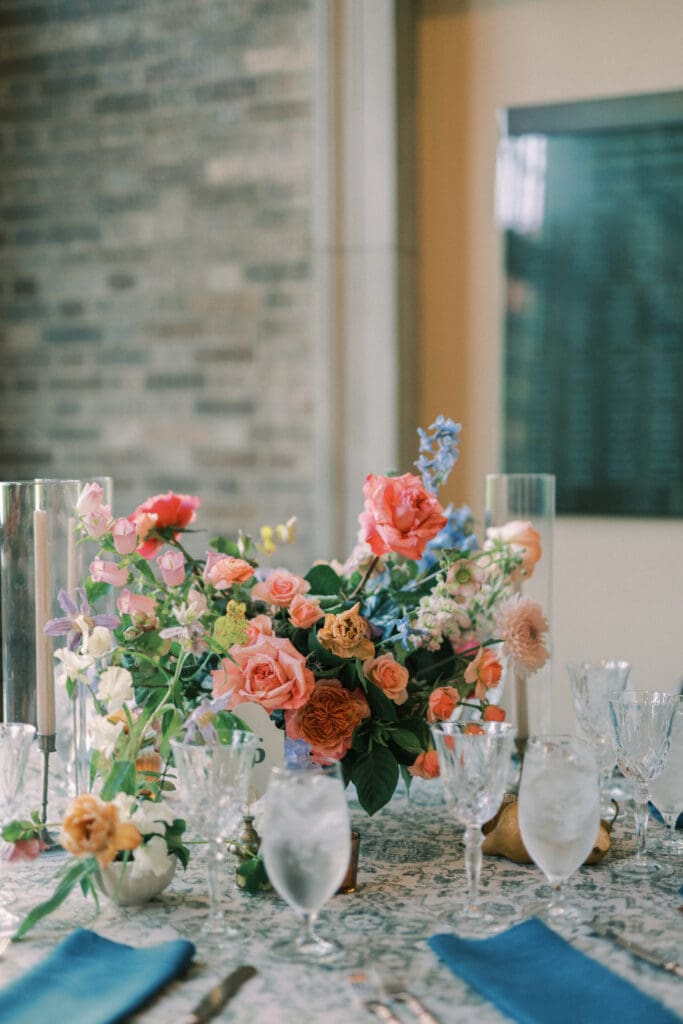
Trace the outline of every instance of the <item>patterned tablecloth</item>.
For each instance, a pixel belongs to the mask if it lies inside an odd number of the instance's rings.
[[[154,1004],[134,1018],[138,1024],[178,1024],[206,990],[235,963],[252,963],[260,972],[240,992],[218,1018],[238,1024],[337,1024],[374,1019],[362,1007],[347,980],[348,971],[373,969],[404,980],[443,1023],[500,1021],[506,1019],[438,961],[424,941],[429,935],[448,929],[449,911],[465,885],[461,831],[450,821],[439,782],[416,784],[409,801],[402,792],[375,818],[368,818],[352,804],[353,821],[362,834],[358,892],[334,897],[321,914],[321,931],[342,940],[348,950],[345,966],[330,968],[282,964],[268,953],[273,941],[291,933],[296,924],[293,913],[275,893],[253,896],[232,889],[233,919],[241,924],[242,938],[216,951],[203,946],[197,935],[207,907],[202,858],[198,856],[185,874],[180,869],[168,890],[141,908],[119,908],[104,900],[98,917],[79,891],[21,942],[10,945],[0,960],[0,984],[4,985],[42,957],[53,945],[76,926],[88,927],[111,939],[141,946],[182,935],[198,943],[198,962],[184,981],[174,983]],[[627,816],[615,825],[612,849],[601,865],[584,868],[575,876],[571,896],[581,908],[604,919],[618,919],[632,936],[663,956],[683,959],[683,901],[673,884],[629,883],[614,878],[610,865],[634,848],[633,821]],[[634,958],[605,939],[581,932],[571,939],[577,947],[625,977],[679,1014],[683,1012],[683,981]],[[482,875],[483,897],[503,914],[512,904],[518,912],[548,892],[538,868],[486,857]],[[5,868],[1,888],[17,910],[27,909],[52,890],[54,872],[63,853],[52,853],[29,865]],[[661,834],[662,826],[652,822],[651,835]]]

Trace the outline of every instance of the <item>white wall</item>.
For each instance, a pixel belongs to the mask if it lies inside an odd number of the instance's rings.
[[[421,394],[422,420],[440,408],[463,419],[467,459],[457,485],[457,498],[467,498],[480,513],[484,474],[498,468],[501,382],[502,265],[499,236],[493,221],[493,188],[497,137],[496,110],[503,107],[683,88],[683,2],[679,0],[473,0],[466,5],[456,0],[422,0],[418,24],[418,107],[428,127],[421,132],[422,288],[425,365]],[[683,678],[683,521],[563,518],[557,520],[555,540],[555,595],[554,726],[573,724],[564,663],[574,657],[620,657],[633,661],[632,682],[644,688],[676,689]],[[438,282],[445,256],[452,264],[451,294]],[[463,382],[455,382],[447,361],[456,362]],[[429,248],[439,252],[439,265],[430,265]],[[463,296],[459,307],[448,305],[459,289]]]

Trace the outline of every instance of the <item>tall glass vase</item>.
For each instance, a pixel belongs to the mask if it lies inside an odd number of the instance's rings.
[[[527,551],[534,556],[528,559],[522,550],[523,567],[511,587],[523,597],[530,597],[540,605],[548,626],[546,645],[550,655],[542,667],[531,674],[515,671],[509,663],[505,667],[502,703],[509,719],[517,727],[517,745],[522,753],[529,735],[550,732],[552,724],[552,595],[553,539],[555,511],[555,476],[548,474],[489,474],[486,478],[485,503],[485,522],[488,538],[494,535],[510,543],[519,551],[527,544]],[[537,532],[537,540],[529,530]]]

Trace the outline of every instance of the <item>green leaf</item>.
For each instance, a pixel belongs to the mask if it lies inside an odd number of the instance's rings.
[[[5,825],[2,829],[2,837],[6,842],[13,843],[18,841],[37,838],[42,830],[42,824],[37,824],[31,820],[13,820]]]
[[[158,582],[148,561],[142,556],[136,553],[129,557],[131,561],[140,574],[150,582],[158,586]]]
[[[235,557],[241,557],[239,548],[236,542],[224,537],[221,536],[210,539],[209,546],[214,550],[222,554]]]
[[[136,794],[136,773],[134,761],[115,761],[113,765],[110,773],[102,789],[101,798],[105,801],[110,801],[120,792],[135,796]]]
[[[339,595],[342,587],[342,581],[335,571],[329,565],[319,565],[311,568],[305,576],[305,580],[310,583],[312,595],[323,596]]]
[[[85,582],[85,587],[87,599],[89,604],[94,607],[100,599],[105,597],[111,593],[113,589],[111,585],[103,582],[97,582],[88,577]]]
[[[396,705],[385,695],[381,689],[374,684],[368,681],[366,692],[368,702],[374,719],[378,719],[384,722],[394,722],[398,719],[398,715]]]
[[[83,885],[86,880],[92,881],[92,877],[98,869],[98,864],[94,857],[89,857],[78,861],[69,868],[62,878],[51,897],[34,907],[22,921],[13,937],[13,941],[17,941],[23,938],[36,923],[59,907],[77,884]]]
[[[409,729],[401,727],[391,728],[390,739],[404,750],[410,753],[418,754],[422,752],[423,746],[417,736]]]
[[[393,755],[385,746],[375,745],[368,751],[358,756],[352,776],[361,806],[371,816],[388,803],[395,790],[399,775],[399,768]]]

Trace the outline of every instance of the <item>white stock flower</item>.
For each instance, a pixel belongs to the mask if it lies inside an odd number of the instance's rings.
[[[158,835],[154,835],[135,849],[132,862],[128,865],[134,878],[151,872],[158,876],[163,875],[170,867],[172,860],[172,856],[168,854],[165,839]]]
[[[99,677],[98,698],[107,703],[107,709],[110,713],[121,709],[126,701],[132,700],[134,696],[131,673],[127,669],[116,666],[111,666],[103,671]]]
[[[113,644],[113,637],[111,631],[103,626],[96,626],[88,638],[84,645],[86,652],[94,658],[99,659],[111,651]]]
[[[93,657],[87,654],[79,654],[65,647],[55,651],[55,657],[63,664],[67,677],[75,681],[84,681],[87,671],[94,663]]]
[[[118,739],[124,728],[123,722],[112,722],[103,716],[95,715],[89,720],[88,729],[92,747],[108,759],[112,759]]]

